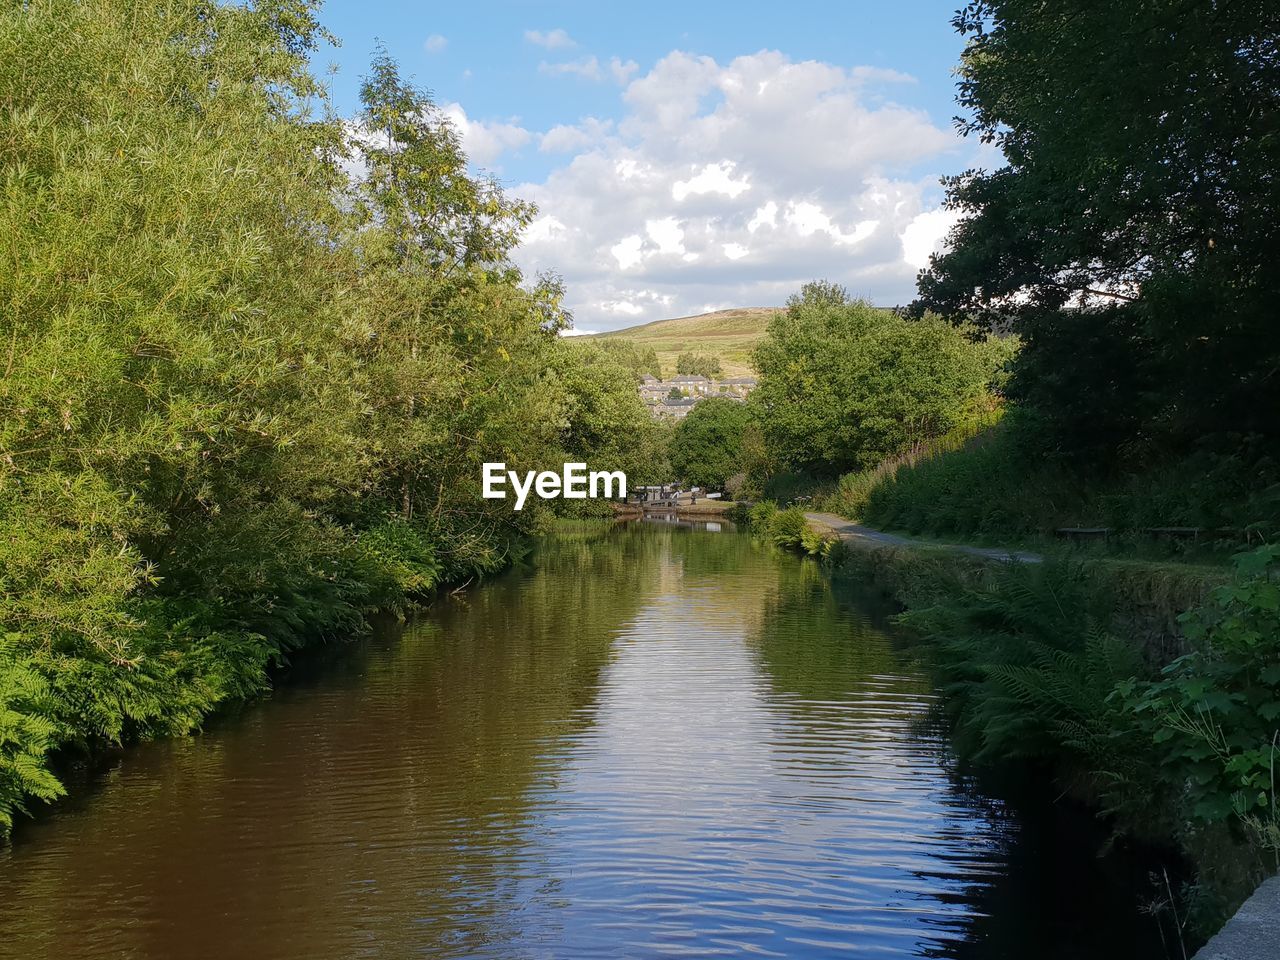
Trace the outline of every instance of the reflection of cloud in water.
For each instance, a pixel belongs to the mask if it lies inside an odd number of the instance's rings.
[[[542,849],[536,856],[557,879],[554,896],[556,956],[596,956],[612,949],[639,955],[749,951],[778,956],[820,956],[829,951],[888,950],[911,956],[929,942],[956,936],[968,912],[963,890],[983,878],[992,824],[956,799],[938,762],[936,744],[914,744],[914,723],[929,701],[919,678],[867,667],[897,667],[885,637],[811,600],[812,581],[788,560],[781,583],[776,559],[739,554],[736,575],[716,578],[683,575],[676,563],[665,564],[660,590],[618,639],[601,685],[594,723],[566,746],[559,787],[537,830]],[[780,625],[794,640],[792,673],[822,672],[827,698],[811,698],[779,688],[761,651],[761,636],[780,627],[768,617],[797,595],[814,615]],[[831,661],[830,646],[852,641],[862,644],[861,655]],[[541,938],[521,936],[522,948]]]

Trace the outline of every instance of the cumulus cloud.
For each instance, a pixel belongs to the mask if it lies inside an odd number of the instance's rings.
[[[464,150],[472,163],[481,167],[493,166],[502,154],[509,150],[517,149],[531,142],[534,138],[533,133],[514,122],[485,122],[469,118],[461,105],[455,102],[442,106],[442,111],[458,132]]]
[[[576,43],[563,28],[557,28],[546,31],[534,30],[525,30],[524,39],[529,43],[549,49],[569,49],[575,47]]]
[[[904,258],[906,262],[917,269],[922,269],[928,266],[930,256],[942,249],[944,239],[950,230],[961,219],[958,212],[939,208],[922,212],[912,219],[902,232],[901,238]]]
[[[602,142],[612,131],[613,126],[612,121],[588,118],[576,125],[558,125],[543,133],[539,139],[539,150],[548,153],[567,153],[581,150]]]
[[[587,327],[606,330],[664,317],[693,314],[715,305],[779,305],[806,280],[828,277],[881,304],[903,302],[912,295],[916,270],[938,246],[955,217],[937,208],[937,172],[955,167],[959,142],[954,132],[935,124],[923,112],[894,103],[889,94],[912,78],[879,68],[845,68],[815,61],[793,62],[779,52],[765,51],[726,62],[679,52],[670,53],[645,73],[627,67],[619,120],[588,118],[549,129],[538,137],[538,150],[566,158],[543,181],[515,186],[512,192],[537,204],[541,212],[518,255],[528,271],[557,270],[567,281],[569,306]],[[611,71],[594,56],[568,64],[547,65],[546,71],[604,80]]]
[[[539,72],[550,75],[574,76],[597,83],[609,78],[623,87],[639,69],[639,65],[634,61],[623,61],[615,55],[604,65],[596,56],[592,55],[572,61],[552,63],[544,61],[539,64]]]
[[[448,42],[447,38],[439,34],[433,34],[426,39],[424,46],[425,51],[432,54],[443,52],[447,46]]]

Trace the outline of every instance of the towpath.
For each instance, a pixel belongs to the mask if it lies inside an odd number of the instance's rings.
[[[1019,563],[1042,563],[1043,557],[1037,553],[1000,548],[992,548],[963,545],[942,544],[890,534],[857,524],[831,513],[806,512],[805,517],[816,531],[835,535],[842,540],[858,546],[874,548],[882,547],[914,548],[952,551],[995,561]]]

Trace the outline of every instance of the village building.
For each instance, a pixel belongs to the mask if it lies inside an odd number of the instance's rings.
[[[695,393],[701,395],[708,395],[712,390],[713,382],[704,376],[698,375],[676,375],[670,382],[687,393]]]
[[[677,420],[682,420],[698,402],[700,398],[667,399],[653,407],[654,415],[661,418],[667,418]]]
[[[713,379],[698,375],[678,375],[669,379],[660,379],[648,373],[641,375],[638,391],[641,398],[649,406],[653,416],[682,419],[699,400],[709,397],[716,397],[738,401],[744,400],[757,385],[757,378],[748,376]]]

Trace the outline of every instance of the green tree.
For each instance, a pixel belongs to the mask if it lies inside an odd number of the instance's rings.
[[[337,125],[317,121],[309,106],[321,93],[306,67],[306,54],[322,38],[309,3],[273,0],[249,6],[178,2],[145,11],[119,0],[39,0],[0,9],[0,323],[5,358],[0,391],[0,681],[8,709],[27,716],[0,739],[0,829],[7,815],[6,759],[26,754],[27,790],[47,794],[31,758],[64,743],[186,730],[217,702],[260,686],[272,648],[253,624],[227,615],[224,602],[232,585],[266,611],[273,595],[257,578],[287,553],[299,583],[322,583],[341,544],[325,511],[360,487],[360,464],[349,439],[360,412],[338,344],[337,243],[344,217],[332,200],[339,186]],[[239,553],[234,567],[194,569],[210,542]]]
[[[719,359],[713,356],[689,352],[684,352],[677,356],[676,371],[678,375],[686,375],[703,376],[710,379],[720,376],[722,371]]]
[[[992,406],[989,385],[1011,348],[1000,341],[976,342],[960,330],[932,316],[915,322],[857,300],[850,300],[841,288],[825,283],[807,285],[770,324],[754,355],[761,381],[750,402],[758,408],[772,458],[783,466],[828,475],[871,465],[917,442],[941,435]]]
[[[721,398],[710,398],[697,403],[673,431],[669,445],[671,465],[677,476],[688,483],[721,491],[729,478],[743,470],[743,450],[744,436],[751,421],[751,414],[743,403]]]
[[[557,336],[568,321],[555,277],[523,278],[510,255],[533,209],[469,174],[457,135],[433,104],[379,54],[362,89],[362,115],[351,125],[332,118],[307,60],[323,35],[309,0],[263,0],[243,5],[184,0],[145,10],[132,0],[38,0],[0,6],[0,540],[0,834],[25,797],[52,797],[62,789],[45,764],[51,750],[189,730],[219,703],[263,688],[269,664],[308,642],[358,633],[374,609],[398,610],[443,580],[480,575],[505,563],[537,521],[541,500],[520,513],[480,497],[480,463],[504,459],[515,469],[543,468],[566,457],[658,465],[663,441],[635,392],[635,370],[608,354],[596,367]]]
[[[662,425],[655,421],[637,392],[633,370],[605,340],[584,342],[577,338],[573,340],[561,340],[550,365],[567,397],[559,443],[563,459],[588,463],[590,469],[623,470],[631,484],[658,483],[669,479],[665,455],[665,436]]]
[[[1280,292],[1280,234],[1273,225],[1280,219],[1280,58],[1276,54],[1280,7],[1215,0],[1142,0],[1109,4],[1028,0],[974,0],[956,15],[955,27],[968,38],[960,69],[961,131],[998,146],[1006,162],[994,170],[974,169],[947,181],[947,205],[966,215],[952,231],[949,250],[921,274],[917,308],[1000,328],[1014,323],[1027,342],[1009,387],[1012,396],[1038,408],[1065,447],[1103,451],[1125,441],[1198,442],[1206,434],[1255,432],[1276,440],[1280,425],[1271,412],[1280,404],[1280,380],[1274,374],[1280,349],[1272,318]]]

